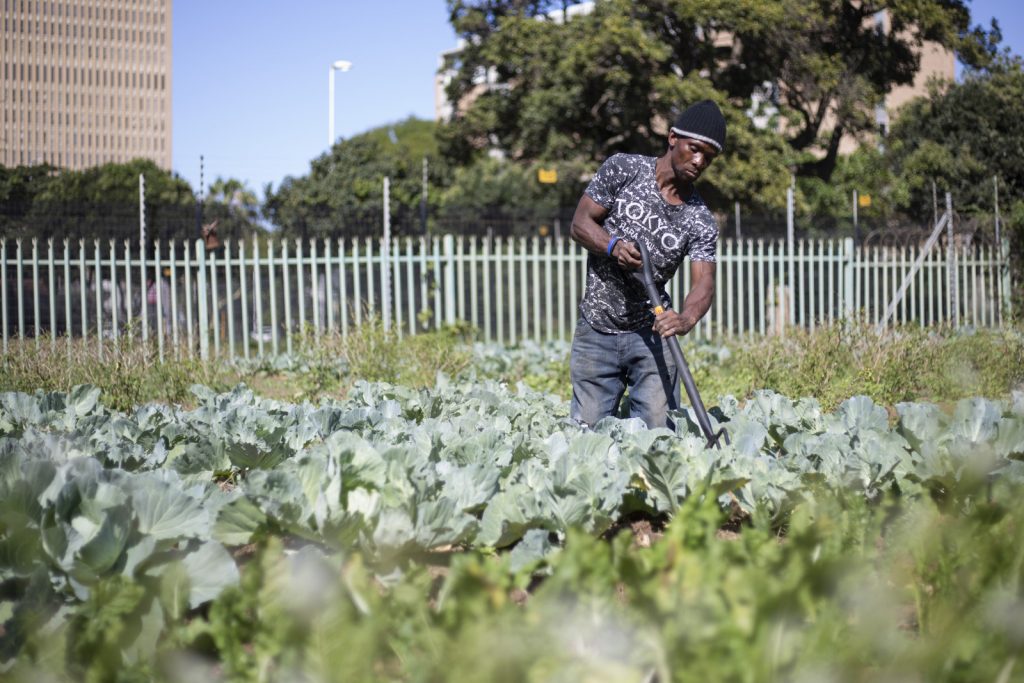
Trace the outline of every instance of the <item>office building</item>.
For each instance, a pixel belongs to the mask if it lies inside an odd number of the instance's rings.
[[[170,171],[172,156],[172,0],[0,0],[3,33],[0,56],[3,77],[0,104],[3,111],[0,132],[0,164],[8,167],[45,163],[61,168],[82,169],[109,162],[123,162],[137,158],[148,158]]]

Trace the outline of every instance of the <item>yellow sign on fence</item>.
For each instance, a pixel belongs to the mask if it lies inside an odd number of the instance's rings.
[[[553,168],[549,169],[541,168],[538,171],[538,182],[545,184],[551,184],[556,183],[558,179],[557,174],[557,169]]]

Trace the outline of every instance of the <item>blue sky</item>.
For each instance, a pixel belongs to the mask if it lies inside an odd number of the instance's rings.
[[[335,132],[338,137],[349,137],[375,127],[412,116],[434,118],[433,80],[440,53],[456,45],[443,0],[400,0],[359,2],[354,0],[174,0],[173,37],[173,169],[198,189],[200,156],[205,156],[205,186],[218,176],[237,178],[245,182],[262,198],[266,182],[277,187],[287,175],[305,175],[311,160],[326,150],[328,134],[328,67],[339,58],[353,62],[350,72],[335,74]],[[1006,43],[1018,54],[1024,50],[1024,4],[1019,0],[975,0],[971,4],[973,23],[987,24],[991,16],[999,19]]]
[[[173,23],[173,169],[198,188],[200,154],[204,155],[206,187],[217,175],[242,179],[261,197],[267,181],[277,187],[286,175],[304,175],[311,160],[328,149],[328,65],[341,58],[353,62],[350,72],[335,74],[335,134],[343,138],[410,116],[434,118],[433,80],[439,54],[456,45],[443,0],[354,1],[292,0],[175,0]]]

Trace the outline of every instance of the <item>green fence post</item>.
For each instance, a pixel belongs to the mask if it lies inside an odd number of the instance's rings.
[[[225,310],[227,331],[228,351],[228,358],[234,359],[236,354],[235,347],[234,297],[233,288],[233,279],[232,270],[234,266],[231,255],[232,247],[232,243],[230,239],[226,239],[224,246],[224,261],[223,265],[224,269],[225,291]]]
[[[219,311],[220,307],[219,298],[219,293],[218,262],[217,253],[214,251],[209,254],[209,261],[205,262],[209,265],[209,285],[208,287],[211,299],[208,311],[209,318],[212,325],[213,348],[214,356],[220,358],[222,354],[220,340],[220,320]],[[203,251],[205,255],[205,244]]]
[[[293,352],[293,333],[291,311],[291,287],[289,265],[288,240],[285,238],[280,239],[281,254],[280,258],[283,288],[284,331],[286,351],[290,356]]]
[[[456,280],[457,286],[456,291],[457,295],[456,300],[456,317],[458,320],[467,321],[472,317],[467,315],[466,306],[466,292],[467,294],[466,272],[465,236],[461,235],[455,243]]]
[[[195,342],[194,338],[195,326],[193,314],[193,300],[194,292],[192,284],[193,273],[192,260],[192,249],[187,239],[184,242],[184,261],[183,265],[184,269],[185,295],[186,323],[186,332],[189,355],[195,352]]]
[[[110,251],[109,268],[109,273],[111,288],[108,299],[110,303],[112,315],[112,335],[114,340],[117,340],[119,335],[119,314],[117,276],[116,243],[112,238],[108,243]],[[51,320],[54,320],[55,311],[51,316]],[[52,260],[52,239],[51,241],[51,262]],[[51,293],[51,302],[53,302],[53,296]],[[55,291],[51,285],[51,292]]]
[[[65,318],[65,330],[67,349],[70,355],[73,343],[72,308],[71,299],[72,291],[71,282],[70,243],[66,237],[63,241],[64,252],[63,258]],[[6,289],[4,293],[4,349],[6,352],[7,336],[6,305]],[[3,249],[4,273],[3,277],[6,284],[6,242],[4,242]]]
[[[162,290],[161,246],[161,241],[158,239],[154,241],[154,285],[156,297],[156,328],[155,332],[158,342],[158,357],[161,363],[164,359],[164,338],[166,330],[164,319],[164,306]]]
[[[444,235],[444,252],[445,258],[444,271],[445,293],[445,322],[449,325],[454,325],[456,321],[456,280],[454,246],[454,237],[450,234]]]
[[[81,314],[81,335],[83,339],[83,347],[88,335],[88,319],[86,277],[86,262],[85,239],[79,239],[79,257],[78,261],[79,281],[79,306]],[[21,246],[20,239],[18,242],[19,254],[19,262],[20,264]],[[20,295],[21,289],[19,286],[19,312],[21,308],[21,304]],[[19,319],[19,333],[23,326]],[[143,286],[143,303],[145,294]]]
[[[1012,282],[1009,264],[1010,244],[1008,239],[1003,238],[999,247],[1000,252],[998,262],[1001,276],[1000,326],[1002,326],[1007,318],[1012,319]]]
[[[306,326],[306,313],[305,309],[306,291],[306,266],[303,241],[298,238],[295,241],[295,272],[297,299],[298,316],[295,331],[300,334],[304,334]]]
[[[96,312],[96,349],[100,358],[103,358],[103,316],[102,289],[101,285],[103,281],[101,273],[101,263],[99,257],[99,240],[92,240],[92,280],[93,302]],[[34,251],[36,240],[32,240]],[[36,321],[40,318],[37,314]]]
[[[252,245],[252,282],[254,308],[253,312],[254,326],[257,342],[257,353],[260,358],[265,356],[264,343],[264,325],[262,291],[262,279],[259,246],[259,238],[254,235]]]
[[[416,292],[415,263],[416,265],[415,250],[412,237],[406,237],[404,241],[405,246],[406,288],[407,323],[409,335],[415,335],[417,331],[416,302],[415,298]]]
[[[333,288],[333,276],[332,259],[331,242],[330,238],[324,238],[324,264],[326,288],[325,292],[326,300],[326,329],[328,333],[333,333],[335,328]]]
[[[8,295],[7,274],[7,241],[4,239],[0,241],[0,299],[2,307],[2,322],[3,330],[2,334],[3,352],[7,354],[9,349],[8,334],[8,314],[7,299]],[[70,329],[67,336],[70,338]],[[64,288],[67,289],[67,283]]]
[[[181,340],[179,316],[178,293],[177,260],[177,245],[172,238],[169,243],[169,262],[170,274],[169,278],[170,286],[170,312],[171,320],[172,342],[175,352],[175,357],[181,359]]]
[[[209,330],[206,256],[204,243],[200,240],[196,240],[195,247],[198,262],[197,277],[197,293],[199,328],[198,332],[199,336],[200,357],[204,360],[209,359]]]
[[[49,317],[51,349],[55,350],[57,341],[56,308],[56,283],[54,242],[51,237],[48,241],[48,256]],[[116,282],[112,275],[111,280],[112,284]],[[113,263],[113,254],[111,257],[111,263]],[[116,337],[116,323],[115,325],[115,339]],[[116,306],[114,309],[116,317]]]
[[[246,263],[245,245],[244,240],[239,240],[237,252],[241,316],[241,332],[240,336],[244,358],[248,359],[251,353],[250,344],[254,321],[250,319],[248,295],[249,290]],[[261,336],[262,330],[258,330]]]
[[[844,316],[848,319],[853,317],[854,311],[854,274],[856,253],[853,238],[845,238],[843,241],[843,272],[844,276],[843,297],[842,295]]]

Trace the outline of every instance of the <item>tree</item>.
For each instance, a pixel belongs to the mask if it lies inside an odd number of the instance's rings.
[[[300,236],[323,236],[342,233],[355,234],[380,232],[383,199],[383,178],[389,176],[392,211],[397,217],[417,214],[422,194],[423,159],[429,159],[428,202],[436,207],[438,190],[447,174],[444,163],[438,155],[433,122],[410,118],[401,122],[384,126],[336,143],[329,152],[313,160],[308,174],[297,178],[288,176],[276,191],[268,186],[264,209],[265,216],[285,234]]]
[[[211,184],[203,203],[203,222],[205,226],[215,221],[217,234],[221,239],[240,239],[262,231],[260,225],[260,203],[255,193],[242,181],[232,178],[226,179],[219,177]]]
[[[125,163],[110,163],[80,171],[58,170],[48,167],[22,167],[3,171],[0,190],[9,200],[21,202],[25,207],[19,220],[19,234],[49,238],[124,239],[137,236],[139,227],[139,174],[146,178],[146,220],[151,234],[166,239],[173,237],[191,237],[194,233],[193,210],[194,196],[188,183],[176,175],[160,168],[149,159],[138,159]]]
[[[619,151],[659,155],[664,152],[668,125],[688,103],[709,97],[719,102],[729,122],[730,140],[727,152],[705,177],[705,196],[721,208],[735,200],[779,206],[784,202],[790,162],[788,151],[771,131],[761,130],[706,79],[699,76],[696,56],[683,69],[673,62],[671,47],[649,27],[654,21],[640,3],[608,0],[596,4],[592,12],[563,22],[558,13],[548,16],[552,3],[534,3],[515,12],[486,10],[462,1],[450,3],[454,25],[467,39],[467,47],[458,57],[457,74],[448,95],[457,102],[475,92],[474,74],[492,64],[498,85],[476,95],[469,106],[441,130],[442,149],[455,160],[465,164],[491,146],[507,151],[511,159],[527,166],[540,162],[572,162],[585,165],[591,175],[602,160]],[[709,59],[714,50],[695,50]]]
[[[43,190],[53,179],[58,172],[57,169],[47,164],[20,166],[11,168],[0,166],[0,201],[5,207],[18,206],[29,206],[36,195],[40,194]]]
[[[58,171],[53,167],[45,164],[29,166],[20,166],[11,168],[0,166],[0,236],[23,236],[34,199],[53,179]]]
[[[485,156],[475,160],[470,165],[455,168],[450,183],[442,193],[437,218],[442,230],[457,232],[478,232],[486,229],[500,235],[535,235],[542,225],[554,230],[555,221],[563,221],[566,230],[570,218],[567,213],[574,207],[594,170],[591,165],[572,162],[559,162],[526,164]],[[538,173],[543,170],[555,172],[557,180],[552,183],[541,183]]]
[[[755,66],[763,77],[775,73],[785,115],[787,140],[796,151],[815,152],[822,149],[825,155],[812,154],[802,162],[800,172],[828,180],[836,166],[840,142],[846,134],[861,139],[879,132],[873,113],[894,86],[911,84],[920,67],[919,50],[927,40],[954,51],[969,65],[984,60],[980,44],[999,39],[997,26],[992,32],[969,28],[970,14],[963,0],[783,0],[784,13],[780,24],[755,23],[736,31],[736,41],[740,48],[740,54],[726,74],[732,83],[744,83],[733,75]],[[741,96],[749,92],[749,83],[729,93]]]
[[[1024,197],[1024,68],[1019,58],[1003,58],[988,69],[969,73],[963,81],[944,90],[933,89],[928,98],[920,98],[907,105],[895,122],[888,143],[888,159],[896,178],[892,196],[896,203],[915,215],[931,216],[931,181],[935,181],[940,192],[951,191],[957,210],[991,212],[993,203],[993,176],[1001,179],[1002,195],[1008,199]]]
[[[659,81],[659,66],[669,57],[669,49],[646,33],[644,26],[626,11],[628,3],[616,0],[598,3],[592,13],[559,23],[545,14],[555,3],[483,3],[484,8],[464,2],[449,2],[453,24],[468,44],[457,57],[457,74],[447,92],[452,101],[463,102],[478,91],[478,73],[491,69],[497,86],[484,91],[441,132],[447,154],[465,164],[477,151],[493,147],[507,151],[511,159],[529,161],[574,157],[596,162],[619,151],[653,151],[677,102],[662,90],[671,84]],[[662,114],[660,125],[654,114]]]
[[[915,48],[928,39],[978,58],[983,50],[967,51],[993,36],[979,28],[968,32],[969,15],[962,0],[890,0],[884,3],[861,0],[601,0],[590,13],[566,21],[566,9],[577,2],[546,2],[449,0],[451,23],[467,45],[452,61],[457,73],[448,90],[448,97],[464,106],[441,132],[443,152],[461,163],[487,147],[503,148],[515,160],[577,157],[597,161],[617,151],[660,153],[668,122],[694,98],[712,97],[734,112],[747,112],[761,103],[778,104],[777,116],[767,124],[782,133],[792,153],[777,149],[767,132],[755,130],[739,116],[730,117],[731,130],[745,130],[750,141],[771,151],[766,158],[754,159],[759,150],[730,148],[721,167],[729,168],[731,155],[748,162],[731,167],[728,201],[778,196],[774,185],[760,185],[799,161],[798,172],[828,179],[835,167],[841,138],[875,131],[874,108],[893,86],[911,82],[919,66]],[[763,177],[732,176],[764,165],[771,170]],[[878,30],[873,18],[885,9],[889,30]],[[489,73],[493,82],[481,92],[480,75]]]
[[[935,182],[940,193],[950,192],[956,212],[989,215],[994,211],[994,179],[998,182],[1004,236],[1010,239],[1012,265],[1018,285],[1024,276],[1024,107],[1024,66],[1020,58],[1004,54],[996,56],[986,69],[972,71],[962,82],[942,91],[935,89],[928,98],[919,98],[905,108],[896,122],[889,140],[888,160],[895,178],[892,194],[894,201],[920,218],[931,217],[931,181]],[[1015,293],[1016,306],[1020,305],[1024,292],[1019,285]],[[994,224],[986,218],[982,223],[987,226]]]
[[[186,181],[175,174],[161,169],[150,159],[135,159],[125,163],[109,163],[78,171],[65,170],[58,174],[35,199],[47,202],[78,202],[96,204],[139,206],[139,175],[145,176],[147,204],[151,203],[155,206],[174,205],[191,205],[195,200],[193,191]]]
[[[839,157],[829,182],[815,176],[798,177],[796,198],[798,225],[830,229],[840,227],[846,230],[853,230],[853,192],[857,191],[859,198],[870,197],[870,206],[858,206],[858,215],[862,235],[884,225],[897,210],[890,196],[890,190],[893,180],[884,152],[876,145],[864,145],[851,154]]]

